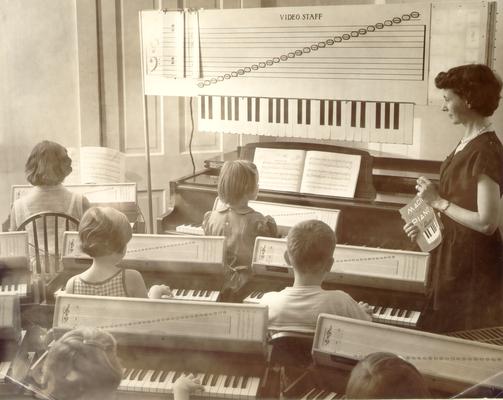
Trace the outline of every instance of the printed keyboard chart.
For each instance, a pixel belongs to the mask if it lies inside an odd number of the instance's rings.
[[[160,11],[142,12],[143,26],[151,19],[164,25],[161,29],[149,28],[149,32],[143,32],[144,64],[148,66],[152,51],[173,51],[170,57],[162,56],[163,62],[174,60],[179,72],[176,80],[169,72],[159,72],[159,67],[145,69],[146,94],[179,95],[189,94],[264,97],[274,97],[402,102],[406,103],[427,104],[427,88],[430,18],[430,5],[416,4],[302,7],[253,9],[203,10],[192,12],[186,19],[174,18],[169,11],[156,18],[150,14]],[[184,41],[182,46],[179,39],[183,28]],[[186,51],[181,53],[172,49],[178,46]],[[177,81],[175,87],[169,81]]]

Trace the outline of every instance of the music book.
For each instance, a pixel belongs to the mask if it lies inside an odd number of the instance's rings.
[[[86,146],[78,148],[67,148],[69,157],[72,159],[72,172],[65,180],[65,184],[86,184],[91,183],[95,184],[125,182],[125,154],[113,149],[105,147]]]
[[[419,228],[419,233],[416,239],[418,245],[422,251],[427,252],[431,251],[440,244],[442,240],[441,227],[441,223],[437,218],[434,209],[425,202],[421,197],[415,196],[411,201],[399,210],[402,217],[405,221],[407,223],[411,222]]]
[[[343,197],[354,197],[357,183],[361,160],[360,155],[297,149],[287,149],[255,148],[254,162],[259,170],[259,189],[286,191]]]

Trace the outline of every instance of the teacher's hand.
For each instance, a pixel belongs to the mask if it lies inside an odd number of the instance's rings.
[[[407,236],[410,238],[411,242],[413,242],[415,241],[417,236],[419,233],[419,228],[411,222],[410,222],[405,225],[404,225],[403,229]]]
[[[441,199],[437,189],[436,185],[427,178],[422,176],[417,179],[417,183],[415,187],[417,191],[419,197],[421,197],[426,203],[430,205],[435,202]]]

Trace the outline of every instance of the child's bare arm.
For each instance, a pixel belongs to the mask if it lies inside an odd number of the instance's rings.
[[[67,281],[65,288],[65,292],[69,294],[73,294],[73,284],[75,277],[76,276],[72,277]]]
[[[135,270],[125,270],[125,277],[126,289],[129,297],[147,298],[148,296],[147,289],[144,282],[143,278],[139,272]]]

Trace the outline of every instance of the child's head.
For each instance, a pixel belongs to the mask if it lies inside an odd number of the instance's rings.
[[[293,266],[295,271],[305,274],[326,272],[326,269],[333,264],[333,254],[336,243],[336,239],[334,231],[324,222],[317,220],[305,220],[293,226],[290,230],[287,237],[287,251],[285,255],[286,261]]]
[[[427,398],[431,396],[424,378],[421,374],[412,364],[393,354],[382,352],[377,352],[370,354],[360,361],[353,369],[347,384],[346,393],[346,398],[375,398],[379,399],[394,398]]]
[[[71,161],[66,149],[58,143],[45,140],[36,145],[29,156],[25,165],[25,172],[27,180],[34,186],[47,185],[55,185],[59,184],[72,172]]]
[[[220,173],[218,183],[218,195],[221,201],[228,204],[233,205],[256,198],[258,191],[258,172],[255,164],[246,160],[225,161]]]
[[[43,380],[46,386],[47,393],[56,399],[60,400],[85,398],[94,399],[104,399],[115,391],[120,383],[122,376],[122,368],[118,360],[116,352],[116,342],[110,333],[97,329],[83,328],[69,331],[50,347],[43,368]]]
[[[83,215],[79,225],[79,234],[81,250],[92,257],[99,257],[114,254],[123,254],[129,241],[132,236],[132,230],[127,218],[122,212],[110,207],[91,207]]]

